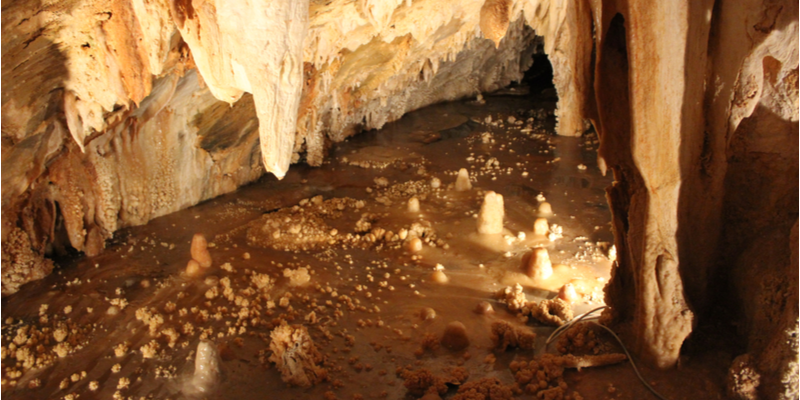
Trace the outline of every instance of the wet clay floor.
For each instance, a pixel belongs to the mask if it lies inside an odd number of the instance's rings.
[[[55,274],[3,299],[2,393],[9,398],[30,399],[82,398],[339,399],[371,399],[436,398],[538,398],[526,385],[537,384],[541,377],[521,385],[519,375],[538,354],[560,352],[557,345],[544,346],[554,327],[510,308],[496,293],[519,284],[526,301],[553,299],[566,283],[576,289],[571,308],[574,316],[603,305],[603,292],[613,256],[610,212],[603,192],[613,179],[601,175],[596,162],[597,137],[568,138],[554,136],[553,102],[508,93],[487,97],[485,105],[467,101],[435,105],[409,114],[378,131],[365,132],[332,147],[323,167],[293,166],[281,182],[270,176],[230,194],[117,233],[100,257],[59,260]],[[564,372],[561,394],[539,398],[655,399],[636,379],[629,363]],[[282,367],[274,363],[273,331],[285,324],[305,327],[318,354],[313,357],[322,381],[310,387],[292,386],[282,380]],[[668,398],[719,398],[718,378],[687,367],[674,371],[641,370],[648,380]],[[504,196],[504,233],[478,234],[478,214],[487,190]],[[545,279],[534,279],[523,273],[522,261],[534,246],[547,249],[554,273]],[[192,276],[185,272],[194,233],[206,236],[213,265]],[[498,350],[491,325],[500,320],[535,341]],[[195,373],[198,343],[210,344],[219,370],[202,379]],[[464,348],[439,339],[453,320],[462,323],[469,343]],[[597,343],[594,354],[621,351],[604,333],[591,331]],[[463,167],[469,171],[472,190],[455,191],[456,174]],[[306,348],[289,341],[286,361],[302,363]],[[544,236],[533,233],[536,218],[548,219]],[[460,388],[478,381],[494,388],[459,392]],[[435,379],[426,387],[420,371],[428,370]],[[419,210],[408,210],[411,197],[418,199]],[[549,203],[553,213],[539,212],[543,202]]]

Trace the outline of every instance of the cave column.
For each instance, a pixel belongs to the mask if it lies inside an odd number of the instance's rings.
[[[553,82],[558,94],[558,103],[556,112],[557,122],[556,131],[558,135],[567,136],[580,136],[586,129],[585,117],[587,118],[586,106],[591,94],[592,85],[591,68],[592,70],[591,56],[593,44],[593,34],[592,30],[593,22],[589,4],[583,0],[551,3],[551,23],[558,24],[552,36],[545,35],[546,51],[553,68]]]
[[[660,368],[673,367],[677,362],[682,343],[692,330],[694,316],[686,301],[680,267],[683,260],[679,256],[679,235],[692,235],[692,232],[679,232],[680,210],[691,206],[680,201],[682,186],[690,175],[697,174],[692,168],[698,148],[702,146],[704,124],[702,110],[704,72],[706,68],[703,31],[707,37],[708,21],[695,11],[701,10],[683,1],[654,2],[634,0],[629,3],[627,40],[628,45],[631,128],[631,157],[644,185],[631,207],[629,241],[635,288],[632,332],[638,353]]]

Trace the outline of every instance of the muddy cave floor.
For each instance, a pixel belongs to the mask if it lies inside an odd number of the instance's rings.
[[[485,104],[468,101],[439,104],[415,111],[377,131],[365,132],[333,146],[323,167],[293,166],[281,182],[270,176],[237,191],[118,233],[99,257],[60,259],[56,271],[46,279],[29,284],[2,301],[3,397],[23,399],[69,398],[149,398],[292,399],[315,398],[410,398],[397,367],[425,368],[436,374],[458,365],[469,371],[469,382],[492,376],[505,385],[515,384],[510,362],[531,360],[535,354],[558,351],[543,344],[554,328],[531,320],[524,324],[494,295],[498,290],[520,283],[531,302],[554,297],[562,285],[572,282],[581,298],[572,305],[576,315],[604,304],[602,288],[609,277],[609,252],[613,239],[604,189],[612,182],[596,168],[597,136],[571,138],[554,136],[553,99],[516,95],[508,90],[488,97]],[[270,333],[282,321],[305,325],[325,360],[329,379],[310,388],[291,387],[283,382],[276,366],[268,361]],[[678,369],[663,372],[641,367],[644,377],[667,398],[724,398],[724,375],[731,356],[710,351],[701,356],[685,358]],[[655,399],[638,380],[628,362],[615,365],[564,372],[568,393],[578,392],[586,399]],[[194,355],[202,336],[218,346],[221,373],[217,384],[204,394],[191,394]],[[500,319],[538,334],[533,350],[493,350],[489,325]],[[487,189],[505,196],[505,234],[480,235],[476,232],[477,214]],[[452,320],[465,324],[470,343],[467,349],[453,352],[443,347],[420,351],[426,333],[439,337]],[[553,264],[553,276],[539,283],[527,277],[520,268],[522,256],[533,246],[546,246]],[[219,295],[209,299],[208,291],[224,282],[237,294],[248,287],[254,274],[268,274],[274,283],[265,299]],[[192,277],[185,274],[193,234],[202,232],[208,240],[213,266]],[[368,240],[385,230],[398,237],[403,229],[422,232],[433,241],[414,254],[400,238]],[[301,224],[313,224],[321,232],[335,231],[330,240],[307,235],[305,252],[291,242]],[[327,214],[313,214],[316,201],[349,198],[350,204]],[[452,187],[460,167],[470,170],[473,190],[457,192]],[[295,287],[283,271],[306,267],[311,281]],[[553,239],[532,233],[535,218],[547,217]],[[441,285],[430,278],[439,263],[450,281]],[[495,312],[480,314],[474,310],[481,301],[489,301]],[[538,215],[538,205],[544,200],[552,205],[553,215]],[[419,198],[420,212],[408,212],[407,203],[411,196]],[[281,238],[272,232],[270,222],[285,229]],[[436,317],[424,320],[423,308],[433,308]],[[453,397],[458,388],[452,386],[443,398]],[[347,234],[361,237],[361,242],[348,242]],[[431,188],[432,178],[441,180],[441,188]],[[522,392],[517,398],[535,398]]]

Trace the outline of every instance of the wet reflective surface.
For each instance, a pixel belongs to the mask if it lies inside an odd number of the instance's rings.
[[[570,138],[553,136],[553,103],[510,94],[487,97],[485,105],[469,101],[435,105],[412,113],[378,131],[366,132],[332,147],[322,168],[294,165],[282,182],[270,177],[233,193],[155,220],[146,225],[119,231],[101,256],[60,261],[58,272],[3,300],[3,394],[15,398],[63,398],[73,394],[85,398],[331,398],[405,398],[406,390],[395,369],[409,365],[437,371],[463,365],[473,378],[496,377],[506,385],[515,382],[508,363],[544,352],[544,341],[554,328],[529,320],[526,325],[538,335],[534,350],[495,351],[490,338],[490,324],[501,319],[520,327],[524,324],[493,295],[506,286],[522,285],[529,300],[552,299],[563,285],[572,282],[580,298],[572,306],[576,315],[603,304],[602,288],[609,277],[608,253],[613,241],[604,190],[612,182],[596,168],[596,137]],[[324,359],[328,380],[309,388],[288,387],[269,357],[270,332],[282,322],[305,325]],[[627,364],[570,374],[570,384],[587,398],[639,398],[646,395]],[[477,215],[486,190],[505,196],[504,234],[477,234]],[[464,350],[421,350],[425,334],[440,336],[451,321],[464,323],[471,344]],[[219,376],[201,391],[194,376],[196,350],[202,339],[215,344],[219,359]],[[196,276],[184,274],[193,234],[202,232],[208,240],[213,265]],[[533,247],[547,247],[554,275],[537,282],[523,273],[521,259]],[[305,237],[304,224],[316,224],[317,231],[330,234],[305,250],[277,238]],[[459,192],[452,188],[459,168],[469,169],[473,189]],[[306,267],[311,280],[295,287],[288,275]],[[534,220],[547,217],[550,237],[533,234]],[[272,285],[262,292],[254,289],[254,275],[268,274]],[[437,283],[430,278],[439,263],[449,282]],[[476,314],[476,306],[488,300],[495,312]],[[416,236],[424,244],[419,252],[409,250],[409,241]],[[539,214],[539,205],[545,201],[552,206],[552,215]],[[419,199],[419,212],[407,211],[410,197]],[[431,185],[435,177],[442,183],[438,189]],[[676,379],[675,374],[659,376],[663,380]],[[608,386],[615,382],[619,389],[612,393]],[[695,386],[707,385],[700,376]]]

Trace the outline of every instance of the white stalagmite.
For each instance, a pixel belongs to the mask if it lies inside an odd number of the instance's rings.
[[[196,276],[200,274],[201,265],[195,260],[191,258],[187,264],[185,271],[187,276]]]
[[[420,206],[418,198],[414,197],[413,197],[408,200],[408,211],[414,213],[416,213],[420,211]]]
[[[183,38],[191,49],[194,60],[212,94],[218,99],[232,104],[238,100],[244,92],[252,92],[259,124],[259,135],[264,168],[281,179],[289,168],[295,141],[296,124],[302,89],[303,57],[303,44],[308,28],[309,0],[291,0],[272,2],[245,0],[212,1],[196,6],[189,12],[185,10],[176,13],[176,23]]]
[[[195,359],[195,370],[192,380],[192,384],[195,390],[204,393],[208,392],[213,388],[217,381],[219,374],[219,356],[215,345],[211,342],[207,340],[201,340],[198,344]]]
[[[408,250],[414,253],[416,253],[422,250],[423,246],[423,244],[422,240],[417,237],[414,237],[407,242]]]
[[[529,256],[523,259],[523,267],[524,271],[527,275],[535,280],[544,280],[549,278],[553,272],[552,265],[547,250],[544,248],[533,248]]]
[[[567,283],[561,287],[558,294],[558,298],[559,298],[570,303],[572,303],[579,300],[579,296],[573,284],[571,283]]]
[[[535,235],[543,235],[541,236],[547,235],[548,231],[549,231],[549,227],[547,219],[543,218],[537,218],[534,223],[533,230]]]
[[[486,192],[486,194],[478,216],[478,232],[482,234],[498,234],[503,232],[504,208],[504,201],[503,196],[492,191]]]
[[[539,204],[538,208],[538,212],[543,215],[548,215],[552,214],[552,208],[549,202],[543,202]]]
[[[469,173],[466,168],[461,168],[458,173],[455,184],[455,191],[466,191],[472,189],[472,185],[470,181]]]
[[[441,284],[445,284],[449,282],[449,279],[445,273],[441,270],[435,270],[431,275],[431,280],[435,283]]]

